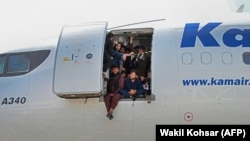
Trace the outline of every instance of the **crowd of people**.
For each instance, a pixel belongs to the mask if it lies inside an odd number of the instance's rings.
[[[104,79],[108,82],[107,85],[107,92],[104,96],[104,100],[107,112],[107,116],[110,120],[114,118],[113,113],[114,110],[118,104],[119,100],[122,98],[132,98],[134,102],[137,97],[143,97],[146,95],[150,95],[150,88],[151,72],[150,68],[151,62],[151,54],[145,51],[145,47],[140,45],[136,46],[133,46],[133,41],[134,37],[130,35],[128,46],[123,45],[120,41],[114,44],[114,34],[111,32],[109,32],[106,37],[105,47],[104,48],[103,71],[103,75]]]

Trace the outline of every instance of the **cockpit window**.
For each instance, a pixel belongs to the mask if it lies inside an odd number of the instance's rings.
[[[14,53],[0,54],[0,77],[9,77],[22,75],[26,74],[30,72],[36,68],[44,62],[49,55],[50,54],[50,50],[39,50],[35,51],[23,52]]]
[[[9,56],[8,65],[7,73],[11,73],[24,72],[28,72],[29,70],[30,64],[30,60],[23,54],[19,54],[21,55],[13,55]]]
[[[0,56],[0,74],[3,74],[4,68],[4,64],[5,56]]]

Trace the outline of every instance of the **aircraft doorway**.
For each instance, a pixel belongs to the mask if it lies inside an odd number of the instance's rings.
[[[55,63],[53,83],[53,90],[56,95],[63,98],[84,98],[99,97],[106,94],[107,81],[104,80],[102,71],[103,63],[103,54],[104,50],[105,38],[108,32],[112,32],[114,35],[114,44],[121,43],[124,50],[118,51],[124,54],[128,54],[134,51],[133,55],[130,55],[126,62],[123,62],[122,71],[126,78],[129,74],[129,70],[136,69],[136,64],[134,64],[137,60],[138,50],[137,46],[143,46],[143,50],[144,56],[150,56],[146,66],[143,71],[146,71],[146,75],[144,75],[145,80],[150,75],[151,71],[151,55],[152,43],[153,29],[151,28],[118,29],[110,31],[107,31],[107,23],[103,22],[98,23],[92,23],[77,25],[64,26],[61,33],[58,43],[57,47]],[[144,88],[146,89],[151,86],[151,82],[148,82]],[[132,43],[131,40],[132,36],[133,38]],[[125,63],[127,65],[125,68]]]
[[[121,63],[119,63],[121,74],[126,78],[128,78],[131,70],[136,70],[138,74],[138,78],[141,79],[144,87],[145,93],[137,98],[137,100],[146,100],[148,94],[151,94],[150,87],[151,89],[151,56],[153,33],[153,28],[134,28],[132,29],[117,29],[109,31],[113,33],[114,35],[114,50],[122,54],[134,54],[132,55],[128,55],[125,60],[121,60],[120,59]],[[143,49],[143,54],[141,51],[141,60],[139,60],[139,49]],[[129,98],[122,98],[122,102],[123,101],[131,100]],[[150,99],[155,100],[154,94],[153,96],[152,94]],[[100,101],[103,101],[103,98],[101,96]],[[117,48],[118,44],[119,44],[120,48]],[[144,63],[142,68],[141,66],[142,63]]]

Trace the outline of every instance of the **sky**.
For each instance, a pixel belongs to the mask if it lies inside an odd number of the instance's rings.
[[[169,21],[188,20],[207,17],[212,19],[220,16],[230,11],[229,6],[233,9],[235,8],[234,2],[226,3],[227,0],[149,0],[145,1],[137,0],[123,0],[125,1],[117,0],[2,0],[0,3],[0,16],[1,20],[0,25],[0,51],[9,48],[15,48],[26,44],[31,41],[52,36],[59,36],[62,27],[67,24],[78,24],[87,22],[108,21],[109,27],[127,24],[137,22],[165,18]],[[247,3],[250,5],[250,0],[237,0],[236,4]]]

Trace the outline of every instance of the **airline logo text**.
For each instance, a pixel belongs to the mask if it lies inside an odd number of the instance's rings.
[[[205,25],[201,28],[199,30],[200,23],[187,23],[185,26],[181,43],[181,48],[184,48],[195,47],[195,45],[197,37],[198,37],[204,47],[219,47],[221,46],[214,36],[214,35],[211,34],[211,32],[217,29],[223,23],[219,22],[215,22],[213,23],[209,23]],[[250,29],[245,29],[231,28],[226,31],[223,34],[220,40],[222,40],[225,46],[230,47],[240,47],[238,46],[246,47],[250,47]]]

